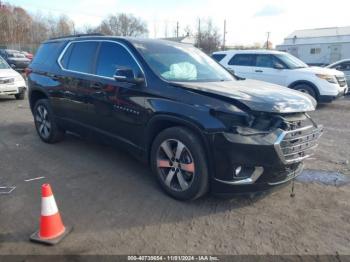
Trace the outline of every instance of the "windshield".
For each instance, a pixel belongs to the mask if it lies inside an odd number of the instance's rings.
[[[137,42],[135,46],[143,56],[146,61],[156,74],[169,81],[203,82],[214,81],[230,81],[234,80],[233,76],[224,69],[208,56],[196,48],[192,46],[163,42],[159,43],[155,42],[141,43]]]
[[[309,66],[303,62],[299,59],[291,55],[286,53],[287,54],[277,54],[276,56],[285,63],[288,67],[289,68],[291,69],[304,68]]]
[[[9,52],[8,55],[9,57],[18,58],[25,58],[25,55],[19,52]]]
[[[0,69],[9,69],[10,67],[5,61],[4,59],[0,57]]]

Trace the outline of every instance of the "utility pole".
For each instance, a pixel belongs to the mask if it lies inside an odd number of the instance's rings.
[[[267,36],[266,47],[267,51],[269,48],[269,44],[270,32],[267,32]]]
[[[226,27],[226,18],[224,21],[224,28],[223,37],[223,41],[222,50],[224,50],[225,52],[226,40],[226,32],[227,34]]]
[[[201,21],[199,17],[198,24],[198,39],[197,40],[198,44],[198,48],[200,49],[201,41]]]
[[[176,31],[176,38],[180,37],[179,36],[179,23],[177,20]]]

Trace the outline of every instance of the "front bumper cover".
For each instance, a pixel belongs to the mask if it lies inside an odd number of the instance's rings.
[[[316,147],[318,138],[322,135],[323,126],[312,125],[290,131],[286,131],[279,129],[266,135],[261,135],[243,136],[238,134],[228,133],[218,133],[214,135],[212,139],[213,151],[213,156],[215,163],[215,175],[212,180],[212,191],[215,193],[245,193],[259,191],[263,191],[275,186],[286,183],[301,173],[303,169],[303,165],[302,161],[312,155],[311,151]],[[251,172],[253,179],[249,182],[246,178],[246,184],[242,178],[243,183],[237,182],[237,177],[234,177],[234,169],[239,166],[246,169],[255,170],[260,167],[263,171],[255,178],[256,173]],[[295,143],[290,145],[291,142]],[[293,135],[298,134],[298,136]]]

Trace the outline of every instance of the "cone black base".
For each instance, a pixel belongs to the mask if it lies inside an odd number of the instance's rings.
[[[49,239],[44,239],[40,238],[39,233],[39,231],[37,231],[30,236],[30,240],[33,242],[34,242],[47,245],[53,245],[57,244],[67,235],[73,230],[73,227],[69,226],[65,226],[65,231],[59,236],[55,238]]]

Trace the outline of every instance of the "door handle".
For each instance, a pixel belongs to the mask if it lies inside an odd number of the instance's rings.
[[[98,90],[102,89],[102,86],[104,86],[100,83],[93,83],[92,85],[91,83],[91,88],[96,89],[94,90]]]
[[[262,73],[264,71],[260,70],[255,70],[255,72]]]

